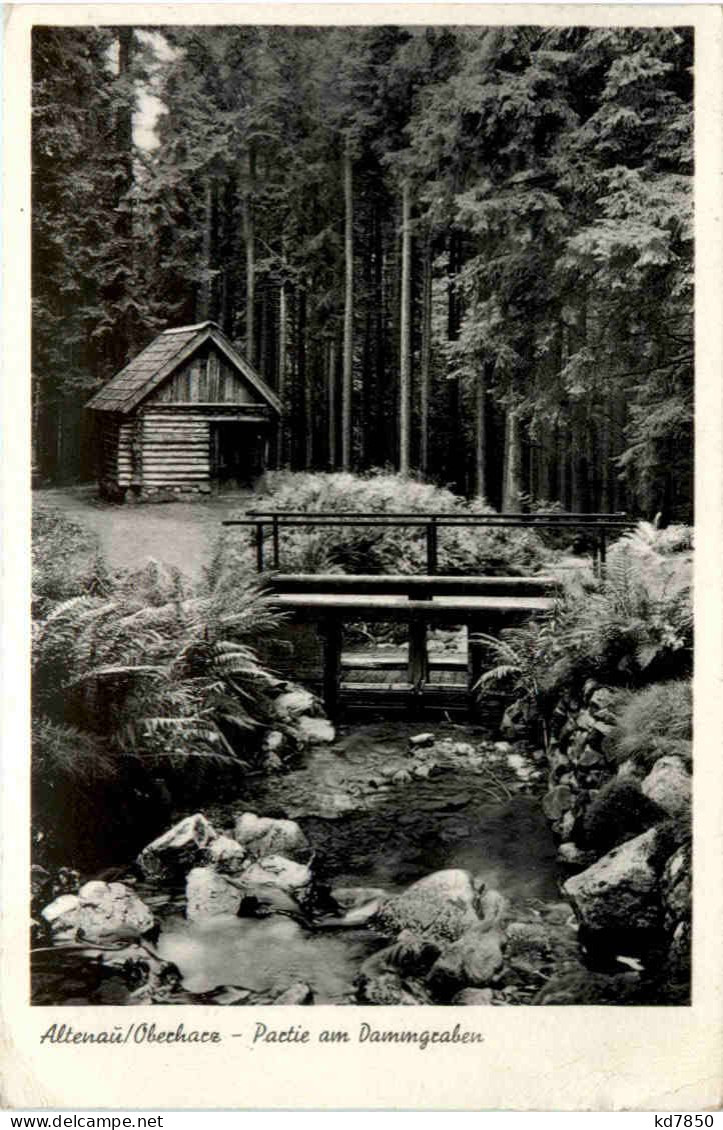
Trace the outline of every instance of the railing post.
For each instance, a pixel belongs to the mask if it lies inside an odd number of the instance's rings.
[[[432,517],[426,526],[427,548],[427,569],[428,575],[436,575],[438,564],[438,530],[436,517]]]
[[[272,524],[273,563],[274,569],[278,570],[279,566],[279,521],[277,516],[274,516]]]
[[[323,625],[323,701],[328,715],[333,719],[337,717],[339,709],[341,675],[342,627],[340,619],[329,616]]]
[[[256,543],[257,565],[257,572],[261,574],[264,570],[264,531],[263,522],[258,522],[256,528]]]
[[[599,575],[601,579],[604,578],[606,561],[606,533],[604,529],[600,530],[599,549]]]

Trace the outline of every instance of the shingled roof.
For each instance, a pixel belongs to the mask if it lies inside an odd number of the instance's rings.
[[[187,360],[210,339],[220,349],[230,363],[256,390],[274,411],[281,414],[281,403],[261,377],[246,360],[239,355],[215,322],[208,322],[166,330],[160,334],[93,396],[86,406],[91,410],[128,414],[181,364]]]

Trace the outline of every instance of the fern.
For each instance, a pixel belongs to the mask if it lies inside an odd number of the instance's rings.
[[[268,700],[278,681],[260,664],[252,642],[274,631],[279,621],[267,593],[257,584],[238,586],[234,592],[204,590],[192,594],[179,573],[151,560],[144,568],[118,580],[109,599],[88,594],[77,595],[50,608],[46,617],[34,624],[34,693],[36,709],[61,723],[70,716],[90,732],[114,732],[113,744],[120,753],[134,752],[146,760],[179,756],[181,748],[201,756],[234,758],[248,746],[248,739],[269,716]]]

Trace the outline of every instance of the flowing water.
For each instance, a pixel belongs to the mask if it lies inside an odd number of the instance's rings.
[[[432,871],[458,867],[468,869],[522,908],[559,900],[554,844],[534,786],[522,783],[502,750],[467,727],[436,725],[436,748],[410,758],[407,739],[421,727],[395,722],[343,730],[333,745],[312,748],[298,767],[287,773],[251,780],[243,796],[227,797],[203,809],[218,831],[232,832],[235,817],[243,811],[294,819],[301,825],[315,852],[315,870],[330,887],[371,887],[394,893]],[[353,981],[364,958],[385,943],[369,929],[310,930],[283,914],[264,919],[223,917],[202,924],[185,919],[182,892],[137,885],[138,894],[150,904],[163,924],[156,949],[163,959],[174,962],[182,973],[187,994],[205,994],[224,984],[272,995],[298,980],[311,984],[317,1003],[344,1003],[353,1001]],[[393,781],[390,775],[425,759],[437,761],[437,775]],[[83,990],[70,978],[74,1003],[96,1003],[109,993],[107,985]],[[469,743],[468,753],[454,753],[452,743]]]

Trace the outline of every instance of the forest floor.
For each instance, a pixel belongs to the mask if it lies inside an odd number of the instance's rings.
[[[107,503],[99,498],[95,483],[75,486],[40,489],[33,492],[33,507],[54,509],[96,535],[111,570],[137,568],[148,556],[176,568],[194,580],[198,579],[209,559],[223,520],[237,515],[252,503],[255,494],[251,490],[237,489],[211,495],[198,502],[178,502],[132,505]]]

